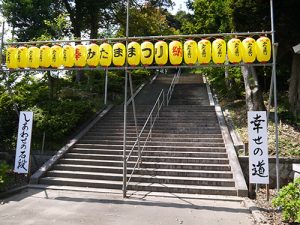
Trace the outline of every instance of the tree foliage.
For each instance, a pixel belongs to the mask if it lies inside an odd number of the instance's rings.
[[[59,16],[62,12],[60,9],[60,4],[51,0],[3,0],[1,4],[1,11],[3,15],[12,28],[14,33],[19,40],[25,41],[42,36],[46,33],[50,34],[54,37],[56,36],[56,32],[43,22],[46,21],[51,21]]]
[[[180,12],[179,17],[184,19],[182,26],[182,32],[192,34],[198,33],[199,34],[207,33],[230,32],[232,28],[231,15],[231,9],[228,4],[229,0],[218,0],[214,1],[200,0],[196,0],[189,4],[189,8],[193,11],[193,15],[184,15],[184,13]]]

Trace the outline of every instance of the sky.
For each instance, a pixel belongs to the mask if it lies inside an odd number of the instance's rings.
[[[172,1],[176,4],[175,5],[172,11],[171,12],[172,14],[176,14],[176,13],[180,8],[185,11],[187,11],[186,4],[185,2],[188,0],[174,0]]]

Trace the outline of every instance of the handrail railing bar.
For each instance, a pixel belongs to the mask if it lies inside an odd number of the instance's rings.
[[[154,120],[150,128],[150,130],[152,130],[154,126],[154,124],[158,116],[159,112],[160,111],[158,111],[155,116]],[[147,143],[148,138],[149,140],[150,133],[151,132],[149,132],[145,142],[144,143],[143,147],[141,151],[142,153],[144,149],[144,148]],[[161,105],[159,108],[160,109],[162,105],[162,102]]]
[[[137,160],[134,167],[133,168],[131,173],[127,181],[127,185],[129,183],[135,170],[137,166],[139,161]]]
[[[144,131],[145,128],[154,110],[158,102],[158,99],[161,97],[163,90],[162,90],[159,95],[159,96],[156,101],[150,113],[149,114],[149,115],[143,127],[140,132],[140,136],[143,132],[141,131]]]
[[[160,94],[153,107],[145,123],[138,136],[140,138],[147,125],[150,118],[158,102],[158,99],[161,97],[163,90],[160,93]],[[136,146],[138,142],[138,140],[136,140],[126,160],[127,160],[127,162],[130,157]]]
[[[175,87],[175,85],[178,81],[181,73],[180,67],[177,72],[174,76],[171,83],[167,93],[166,102],[167,100],[166,104],[168,105],[170,100]]]
[[[145,123],[138,136],[139,139],[142,135],[151,117],[152,117],[152,120],[150,128],[146,139],[141,150],[141,154],[143,152],[150,136],[155,122],[159,115],[159,110],[162,108],[163,104],[163,100],[159,105],[159,98],[160,100],[161,96],[164,96],[164,91],[162,90],[159,95],[151,111],[150,112],[148,117]],[[126,187],[130,181],[135,170],[137,166],[140,163],[138,158],[128,179],[126,183]],[[126,163],[128,162],[130,158],[136,147],[138,140],[136,140],[130,151],[128,156],[126,158]],[[154,110],[157,106],[157,111],[153,120],[153,116]]]

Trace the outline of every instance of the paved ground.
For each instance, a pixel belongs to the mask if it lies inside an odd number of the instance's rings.
[[[61,225],[75,225],[79,224],[96,225],[178,225],[176,224],[191,225],[249,225],[253,224],[253,220],[249,210],[243,206],[241,198],[219,198],[215,196],[199,196],[195,195],[191,196],[183,195],[179,196],[171,194],[147,193],[136,193],[129,198],[124,200],[120,192],[108,193],[101,191],[92,189],[88,192],[82,190],[60,190],[38,189],[28,189],[21,193],[6,199],[0,201],[0,225],[46,225],[50,224]]]

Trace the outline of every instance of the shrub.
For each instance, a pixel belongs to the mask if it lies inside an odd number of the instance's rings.
[[[7,178],[7,173],[9,169],[9,165],[4,161],[0,161],[0,188],[4,186],[6,182]]]
[[[282,207],[282,215],[284,220],[288,222],[293,222],[300,223],[300,178],[299,178],[295,180],[295,182],[290,183],[284,187],[280,190],[277,197],[273,199],[272,204],[276,207]]]

